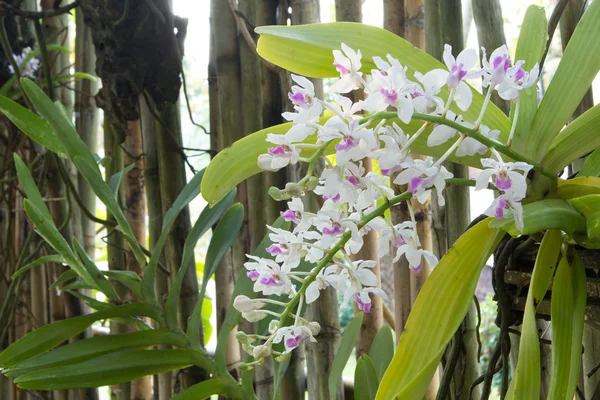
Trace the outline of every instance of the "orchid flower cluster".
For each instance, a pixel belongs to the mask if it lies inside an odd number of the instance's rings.
[[[474,49],[465,49],[454,59],[450,45],[445,46],[443,59],[448,69],[435,69],[424,74],[415,71],[413,80],[409,78],[407,68],[390,55],[372,58],[376,67],[369,76],[361,72],[362,53],[342,44],[340,50],[333,50],[334,65],[341,77],[329,88],[336,101],[331,103],[316,98],[313,83],[302,76],[292,75],[294,83],[288,96],[294,106],[294,112],[285,112],[282,117],[294,124],[285,134],[269,134],[266,140],[274,145],[258,158],[258,164],[263,170],[275,171],[302,161],[309,164],[306,176],[298,182],[289,182],[283,190],[271,187],[270,194],[277,200],[290,200],[281,217],[294,224],[291,231],[269,226],[271,246],[266,249],[272,258],[250,257],[245,266],[249,278],[254,281],[254,290],[267,297],[255,299],[238,295],[233,305],[251,323],[273,315],[267,335],[237,334],[244,348],[256,360],[243,366],[259,365],[264,358],[273,355],[281,361],[304,340],[314,341],[320,329],[319,324],[301,317],[302,306],[316,301],[322,289],[333,287],[343,294],[343,305],[353,301],[361,311],[370,312],[372,294],[386,298],[372,269],[378,261],[355,259],[363,244],[363,237],[370,231],[377,231],[380,258],[392,250],[394,262],[405,256],[411,271],[418,273],[425,262],[433,268],[438,261],[435,255],[421,247],[411,201],[406,202],[412,219],[396,225],[383,214],[386,209],[412,197],[422,205],[430,200],[432,190],[436,190],[440,205],[444,204],[443,191],[453,176],[442,164],[451,154],[457,157],[491,154],[494,158],[481,159],[484,169],[476,180],[476,190],[487,188],[490,180],[501,193],[487,211],[487,215],[502,219],[510,210],[519,230],[523,230],[521,201],[527,192],[526,176],[532,166],[524,162],[505,162],[497,150],[499,131],[480,124],[494,89],[504,99],[518,102],[522,90],[535,84],[539,71],[537,64],[530,72],[523,70],[523,60],[512,64],[506,45],[496,49],[488,59],[483,51],[483,69],[475,68],[479,57]],[[451,111],[452,103],[464,112],[472,105],[472,90],[464,81],[481,78],[487,93],[477,120],[471,123]],[[432,115],[436,122],[427,140],[428,147],[435,147],[454,140],[448,150],[439,159],[411,157],[410,147],[432,124]],[[407,135],[398,123],[379,118],[386,111],[405,125],[418,118],[426,122],[413,135]],[[323,199],[321,210],[313,212],[306,210],[301,199],[309,190]],[[356,102],[343,95],[356,90],[364,90],[364,99]],[[319,158],[327,164],[320,176],[314,176],[314,165]],[[390,182],[408,187],[407,193],[396,195],[391,188]],[[368,158],[376,160],[380,173],[368,170],[364,161]],[[276,351],[272,346],[282,341],[285,351]],[[445,101],[440,95],[445,85],[449,91]],[[267,298],[274,295],[291,299],[286,301]],[[336,158],[323,156],[326,151],[334,152]],[[517,110],[508,143],[513,137]],[[311,271],[300,267],[307,263],[313,266]],[[268,302],[275,306],[266,310]]]

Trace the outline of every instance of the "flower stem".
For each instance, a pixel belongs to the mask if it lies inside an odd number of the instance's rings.
[[[490,100],[493,92],[493,88],[490,86],[487,91],[486,96],[479,115],[478,118],[475,123],[475,129],[478,130],[482,121],[484,115]]]
[[[466,136],[465,134],[461,134],[458,140],[436,161],[433,165],[433,167],[439,167],[441,164],[443,162],[455,151],[460,144],[465,138]]]
[[[535,171],[543,175],[553,179],[557,179],[556,174],[545,170],[540,164],[512,150],[504,144],[495,141],[482,135],[478,129],[469,128],[455,121],[440,117],[442,116],[417,113],[413,113],[413,118],[436,124],[442,124],[453,128],[465,134],[469,137],[473,138],[488,147],[493,148],[515,161],[521,161],[526,163],[532,165]],[[393,112],[380,112],[363,120],[371,119],[373,120],[384,119],[390,119],[397,118],[397,114]]]
[[[519,115],[520,105],[520,97],[519,97],[516,102],[515,111],[512,123],[511,129],[507,143],[507,148],[511,148],[513,138],[516,128]]]
[[[316,278],[319,272],[332,261],[333,257],[340,251],[351,238],[351,232],[347,231],[342,236],[335,246],[326,253],[324,257],[313,270],[310,275],[305,278],[304,282],[294,297],[289,302],[287,306],[281,314],[281,316],[278,328],[283,328],[286,324],[286,319],[291,315],[292,311],[309,286]],[[408,192],[403,193],[394,197],[387,202],[381,205],[371,212],[363,217],[357,225],[359,230],[365,226],[368,222],[381,215],[392,206],[397,204],[412,197],[412,193]]]

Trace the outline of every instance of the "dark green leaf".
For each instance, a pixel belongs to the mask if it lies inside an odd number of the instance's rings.
[[[53,221],[52,217],[40,192],[35,181],[24,163],[15,152],[13,156],[18,177],[21,184],[28,198],[37,208],[48,221]]]
[[[95,283],[95,286],[104,294],[109,298],[115,299],[119,299],[119,296],[109,281],[105,278],[96,265],[91,259],[83,247],[75,237],[73,239],[73,247],[82,262],[83,266],[86,270]]]
[[[384,325],[377,334],[374,339],[369,352],[369,356],[374,365],[378,379],[381,379],[393,357],[395,349],[393,331],[389,325]]]
[[[46,390],[65,389],[88,388],[112,385],[131,381],[144,376],[157,374],[187,367],[191,365],[197,365],[208,371],[212,370],[210,359],[198,351],[173,349],[157,350],[142,350],[131,349],[123,351],[105,354],[76,364],[59,366],[45,369],[18,377],[15,381],[20,388],[32,390]]]
[[[202,303],[204,298],[206,288],[210,278],[216,271],[226,253],[236,241],[243,222],[244,212],[243,206],[239,203],[232,205],[221,219],[215,229],[208,248],[204,268],[204,274],[197,303],[190,318],[188,326],[187,336],[193,347],[198,347],[203,345],[200,341],[198,332],[200,332]]]
[[[600,177],[600,149],[596,149],[595,151],[588,156],[578,174],[579,177],[588,176]]]
[[[118,199],[118,195],[119,189],[120,188],[123,177],[129,173],[135,166],[135,163],[132,163],[124,168],[124,169],[116,173],[109,179],[109,183],[108,184],[111,189],[113,192],[116,199]]]
[[[109,270],[103,270],[102,273],[108,278],[119,282],[129,289],[137,298],[142,299],[141,283],[141,279],[137,273],[133,271]]]
[[[64,258],[59,255],[46,255],[48,256],[43,256],[36,260],[32,262],[27,264],[15,272],[11,277],[11,279],[14,279],[33,268],[45,263],[61,263],[59,264],[65,263]],[[75,275],[73,276],[78,276],[74,271],[72,271]]]
[[[212,395],[218,395],[229,398],[238,399],[244,399],[244,394],[240,386],[230,377],[223,377],[221,378],[214,378],[194,385],[173,397],[172,400],[201,400],[209,398]]]
[[[328,381],[330,400],[336,400],[337,388],[342,375],[342,373],[355,346],[362,322],[364,313],[359,312],[348,325],[342,336],[342,339],[336,353],[331,369]]]
[[[46,351],[79,334],[89,327],[93,322],[107,318],[137,316],[147,316],[161,321],[160,311],[146,304],[138,303],[132,303],[119,306],[114,306],[105,310],[89,314],[55,322],[41,327],[23,337],[11,345],[0,354],[0,367],[5,368],[10,367],[32,358]]]
[[[375,399],[376,394],[379,382],[378,376],[372,360],[368,355],[362,355],[357,362],[354,378],[354,395],[356,400],[371,400]]]

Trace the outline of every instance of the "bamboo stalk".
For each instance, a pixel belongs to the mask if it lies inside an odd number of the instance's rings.
[[[504,22],[501,9],[500,0],[472,0],[472,11],[473,17],[476,27],[479,45],[485,48],[489,56],[494,49],[506,44],[506,40],[504,30]],[[508,115],[510,108],[510,103],[500,98],[496,92],[492,96],[492,101],[503,111]]]
[[[75,99],[75,124],[77,131],[92,153],[96,153],[98,145],[97,141],[98,127],[98,111],[93,98],[98,90],[98,83],[83,79],[77,79],[75,83],[76,94]],[[75,71],[91,74],[95,73],[95,50],[91,38],[91,32],[85,21],[79,6],[76,10],[76,54]],[[86,251],[93,259],[95,251],[95,223],[86,218],[82,218],[82,227],[83,245]],[[87,209],[94,212],[96,208],[96,198],[91,188],[84,179],[80,177],[78,183],[78,192]]]
[[[104,121],[104,150],[105,156],[111,160],[105,167],[105,180],[109,181],[112,176],[123,169],[123,155],[119,145],[122,141],[117,137],[117,133],[111,124],[109,116],[105,116]],[[113,229],[107,233],[107,254],[108,268],[111,270],[125,270],[125,262],[123,250],[125,245],[124,237],[115,229]],[[131,386],[128,382],[123,384],[117,385],[111,387],[111,400],[130,400]],[[111,322],[110,327],[111,334],[127,333],[127,327],[121,324],[115,322]],[[123,285],[113,282],[118,294],[122,298],[126,298],[128,291]],[[107,212],[107,220],[115,221],[114,216]],[[120,191],[120,200],[122,200],[122,191]]]
[[[229,3],[221,0],[211,0],[211,49],[209,71],[209,83],[211,130],[211,147],[216,150],[221,150],[243,136],[242,128],[240,95],[241,91],[240,70],[240,58],[238,45],[236,20],[230,8]],[[245,208],[245,219],[238,241],[231,253],[226,256],[215,275],[217,318],[217,331],[220,330],[227,309],[231,301],[236,273],[243,265],[246,250],[250,244],[249,231],[247,221],[248,207],[246,183],[238,185],[238,200]],[[236,367],[240,360],[240,351],[239,344],[235,337],[237,330],[233,329],[228,338],[226,361],[234,378],[240,375]],[[256,385],[257,397],[269,393],[269,385]]]

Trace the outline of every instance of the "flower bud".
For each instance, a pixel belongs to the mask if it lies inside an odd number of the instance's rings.
[[[271,355],[271,351],[270,347],[264,345],[260,345],[253,348],[253,357],[257,360],[263,358],[269,357]]]
[[[268,332],[272,334],[276,332],[278,330],[279,320],[271,320],[268,327]]]
[[[274,358],[278,362],[284,362],[289,360],[291,356],[291,353],[287,352],[285,352],[280,355]]]
[[[273,200],[278,201],[288,200],[292,197],[284,190],[280,190],[278,187],[273,186],[269,188],[268,193],[273,199]]]
[[[250,355],[254,354],[253,353],[254,346],[250,345],[252,344],[243,343],[242,346],[243,351]]]
[[[256,311],[253,311],[249,312],[242,312],[242,317],[248,321],[251,322],[257,322],[265,318],[268,315],[264,312]]]
[[[243,371],[249,371],[253,369],[254,368],[254,364],[249,364],[242,362],[239,364],[239,368]]]
[[[310,177],[309,177],[305,184],[305,189],[309,191],[312,191],[316,189],[319,183],[319,179],[317,177],[313,176],[312,176]]]
[[[265,305],[263,304],[265,303],[255,302],[247,296],[243,295],[238,295],[234,300],[233,305],[235,309],[243,313],[248,313],[261,308]]]
[[[288,182],[285,187],[285,191],[289,196],[294,197],[301,197],[304,193],[302,186],[294,182]]]
[[[245,333],[241,331],[238,331],[236,335],[237,340],[241,343],[244,344],[250,344],[256,341],[256,337],[255,337],[252,335],[250,335],[250,336]]]
[[[318,335],[321,329],[321,327],[319,323],[315,321],[308,323],[308,327],[312,334],[314,336]]]

